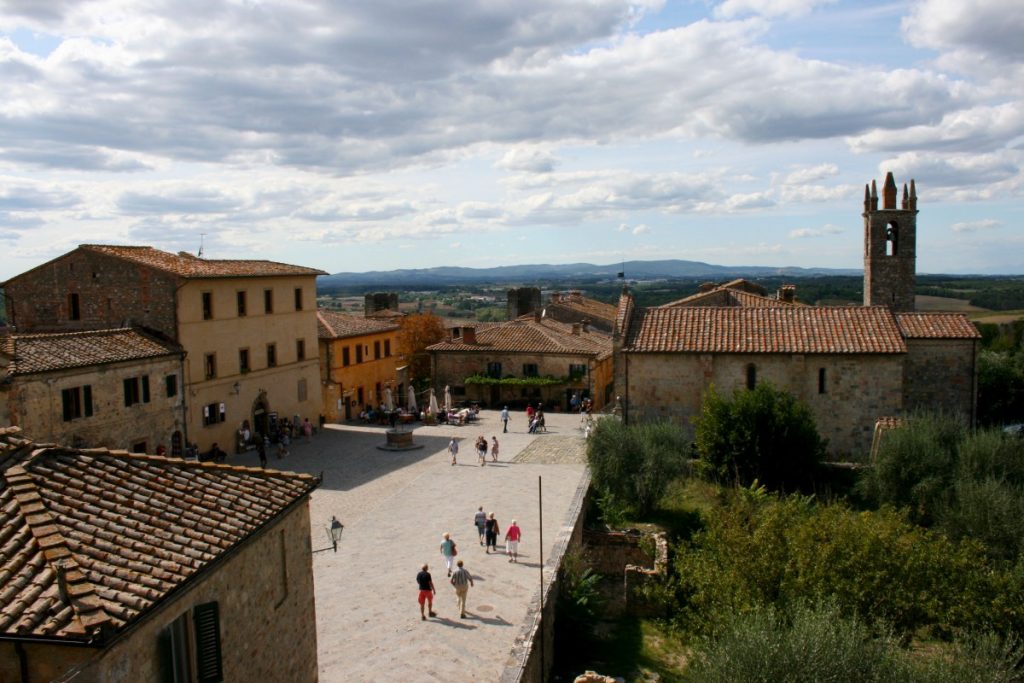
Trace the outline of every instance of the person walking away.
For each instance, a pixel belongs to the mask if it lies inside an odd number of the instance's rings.
[[[506,553],[509,557],[508,562],[518,562],[518,547],[521,537],[521,529],[517,525],[516,520],[513,519],[510,526],[507,528],[505,536],[506,546]]]
[[[267,455],[265,442],[262,436],[257,435],[257,450],[261,467],[265,469],[267,465]]]
[[[451,455],[451,465],[453,466],[457,464],[457,456],[459,449],[458,442],[454,436],[449,443],[448,450]]]
[[[510,416],[509,413],[508,407],[506,404],[503,408],[500,414],[500,418],[503,423],[503,433],[507,433],[507,429]]]
[[[492,462],[497,462],[499,453],[499,443],[496,436],[492,436],[492,440],[491,451]]]
[[[423,564],[420,572],[416,575],[416,579],[419,591],[418,596],[418,600],[421,616],[421,620],[426,620],[424,613],[424,606],[426,602],[429,617],[436,617],[437,615],[432,608],[432,603],[433,597],[436,593],[431,575],[428,570],[428,564]]]
[[[497,553],[496,546],[496,541],[500,530],[498,522],[495,518],[495,513],[491,512],[486,520],[485,527],[486,554],[489,554],[492,547]]]
[[[304,418],[302,425],[302,431],[306,444],[310,443],[311,437],[313,430],[313,426],[308,418]]]
[[[464,562],[461,560],[457,560],[457,568],[449,580],[455,589],[460,618],[466,619],[466,601],[469,587],[475,585],[469,571],[464,568]]]
[[[444,558],[447,569],[448,575],[450,577],[452,573],[453,558],[457,553],[456,543],[450,538],[450,533],[446,532],[443,535],[443,539],[440,545],[440,552]]]
[[[474,523],[478,531],[479,543],[482,548],[484,545],[485,531],[487,515],[484,511],[482,506],[480,506],[474,517]]]

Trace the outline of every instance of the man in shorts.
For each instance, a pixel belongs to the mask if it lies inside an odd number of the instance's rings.
[[[431,575],[428,570],[428,565],[424,564],[416,577],[419,590],[418,599],[421,616],[421,620],[427,620],[424,611],[424,605],[427,604],[427,611],[430,617],[436,617],[437,615],[432,609],[432,601],[433,597],[436,593]]]
[[[508,562],[518,562],[518,547],[521,536],[521,529],[517,526],[516,520],[512,520],[511,525],[507,528],[505,536],[506,546],[506,553],[509,557]]]

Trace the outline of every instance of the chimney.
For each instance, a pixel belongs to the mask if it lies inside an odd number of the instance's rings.
[[[552,293],[550,297],[550,301],[553,303],[559,303],[561,298],[561,293],[559,292],[552,292]]]
[[[461,328],[457,327],[453,327],[451,330],[451,336],[450,334],[451,341],[458,341],[461,337]]]
[[[716,288],[716,284],[713,282],[705,282],[699,285],[699,292],[702,293],[710,292]]]
[[[535,322],[540,323],[542,319],[542,312],[540,309],[536,309],[532,312],[534,313],[534,318]]]
[[[477,342],[475,332],[475,327],[462,327],[462,343],[467,344],[476,344]]]
[[[589,319],[584,319],[581,323],[581,330],[584,334],[589,332],[589,327],[590,323]]]
[[[796,286],[792,284],[783,284],[778,292],[777,298],[782,301],[789,303],[793,303],[796,299],[795,294]]]
[[[70,604],[67,579],[67,563],[63,560],[58,560],[55,564],[57,582],[60,601],[65,604]]]
[[[576,336],[579,336],[581,331],[581,324],[579,323],[573,323],[572,326],[572,334]]]

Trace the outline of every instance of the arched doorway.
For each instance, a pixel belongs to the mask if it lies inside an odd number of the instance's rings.
[[[270,433],[271,426],[269,418],[270,410],[266,395],[266,392],[261,391],[254,403],[252,409],[253,425],[254,433],[258,434],[262,437],[267,437]]]

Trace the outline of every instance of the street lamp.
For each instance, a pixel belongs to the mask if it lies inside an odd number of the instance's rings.
[[[337,552],[337,547],[341,537],[344,526],[338,521],[336,517],[332,516],[330,526],[328,529],[328,534],[333,546],[334,552]]]

